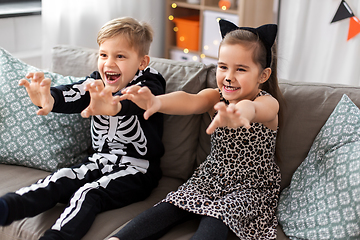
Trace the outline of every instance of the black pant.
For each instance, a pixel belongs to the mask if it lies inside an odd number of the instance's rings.
[[[9,207],[9,213],[6,224],[27,217],[31,217],[43,212],[53,207],[58,203],[67,203],[67,207],[50,230],[46,231],[44,236],[40,239],[49,239],[74,240],[81,239],[86,233],[91,226],[97,214],[104,211],[122,207],[137,201],[143,200],[150,194],[152,189],[157,186],[158,181],[161,175],[159,168],[151,165],[144,173],[137,171],[136,167],[126,164],[112,164],[103,159],[96,162],[87,162],[72,168],[65,168],[61,169],[32,185],[21,189],[14,193],[9,193],[3,196]]]
[[[191,239],[196,240],[217,240],[226,239],[228,234],[229,229],[221,220],[207,216],[202,216],[191,213],[181,209],[169,203],[161,203],[145,211],[136,217],[117,233],[115,236],[122,240],[148,240],[157,239],[164,235],[169,230],[176,225],[191,219],[197,218],[201,218],[200,224],[196,232]]]

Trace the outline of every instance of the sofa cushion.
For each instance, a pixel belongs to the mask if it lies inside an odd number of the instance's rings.
[[[278,217],[286,236],[304,239],[339,239],[360,238],[360,223],[359,219],[360,207],[360,109],[344,94],[341,100],[317,135],[306,158],[294,173],[289,187],[285,188],[281,193],[278,210]]]
[[[68,115],[52,113],[46,116],[42,116],[36,115],[37,106],[33,105],[24,87],[18,85],[19,80],[25,77],[26,73],[39,70],[13,57],[5,50],[0,47],[0,152],[0,163],[13,164],[46,170],[53,171],[61,167],[72,165],[78,162],[86,155],[86,150],[91,146],[90,137],[90,123],[88,119],[84,119],[78,114],[68,114]],[[80,79],[69,77],[64,77],[58,74],[45,72],[45,76],[52,79],[52,84],[61,84],[70,83]]]
[[[87,234],[81,240],[94,240],[105,239],[109,234],[128,221],[140,213],[158,202],[165,197],[167,193],[176,189],[182,182],[181,180],[167,177],[163,177],[160,181],[158,187],[152,191],[151,195],[146,200],[129,205],[125,207],[104,212],[98,215]],[[36,240],[48,229],[52,226],[63,211],[66,205],[62,204],[58,204],[53,208],[34,217],[28,218],[13,222],[11,225],[4,227],[0,227],[0,240]],[[0,164],[0,196],[8,192],[18,190],[19,188],[27,186],[48,175],[50,173],[45,171],[19,166]]]
[[[197,164],[205,159],[207,148],[199,144],[200,139],[200,133],[205,133],[205,129],[201,128],[201,123],[207,115],[206,113],[203,115],[194,115],[184,116],[164,115],[164,130],[163,141],[165,149],[165,153],[161,160],[161,168],[165,176],[179,178],[185,181],[193,172],[194,168]],[[190,93],[197,93],[206,87],[206,79],[208,68],[205,64],[192,62],[181,62],[167,59],[151,58],[150,66],[154,68],[162,74],[166,81],[166,93],[176,91],[184,91]],[[210,143],[210,139],[204,139]]]

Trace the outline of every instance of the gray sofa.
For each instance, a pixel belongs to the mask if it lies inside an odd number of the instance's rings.
[[[83,239],[88,240],[106,239],[139,213],[150,207],[166,196],[169,191],[174,190],[191,175],[193,170],[206,156],[210,149],[210,139],[205,130],[210,121],[209,116],[205,115],[181,116],[165,116],[164,133],[163,140],[165,147],[165,154],[162,160],[163,177],[158,186],[145,201],[138,202],[126,207],[102,213],[96,219],[92,227]],[[348,95],[356,105],[360,106],[360,88],[340,85],[304,83],[292,82],[281,80],[280,87],[286,100],[287,105],[284,115],[284,123],[279,134],[280,165],[282,176],[281,189],[289,185],[292,175],[296,169],[306,157],[315,137],[344,93]],[[167,92],[179,90],[195,93],[204,88],[216,86],[215,77],[215,66],[191,62],[178,62],[166,59],[152,58],[150,65],[162,73],[167,82]],[[66,46],[58,46],[53,49],[53,66],[51,71],[67,76],[86,76],[96,69],[96,50]],[[60,204],[52,209],[37,216],[19,221],[5,227],[0,227],[0,239],[13,240],[37,240],[45,230],[51,227],[65,206]],[[30,184],[48,175],[47,171],[21,166],[5,164],[0,164],[0,195]],[[189,239],[197,227],[197,221],[193,221],[182,224],[174,229],[160,239]],[[278,226],[278,239],[288,239],[281,230],[281,226]],[[237,239],[233,233],[227,239]]]

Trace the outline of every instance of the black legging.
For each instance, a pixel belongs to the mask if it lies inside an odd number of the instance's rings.
[[[201,216],[188,212],[168,203],[161,203],[145,211],[136,217],[131,221],[114,236],[122,240],[147,240],[158,239],[174,226],[181,223],[194,218],[201,217],[200,224],[196,232],[191,239],[194,240],[219,240],[227,238],[229,228],[220,220],[209,216]]]

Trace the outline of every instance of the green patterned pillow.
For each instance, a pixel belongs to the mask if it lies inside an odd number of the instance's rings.
[[[40,116],[36,115],[37,106],[33,105],[24,87],[18,85],[19,80],[25,77],[28,72],[41,71],[13,57],[4,49],[0,48],[0,163],[20,165],[49,171],[53,171],[62,167],[72,165],[81,161],[86,155],[87,149],[91,146],[90,129],[90,124],[89,119],[84,119],[78,114],[63,114],[51,113],[46,116]],[[66,77],[53,73],[45,72],[45,77],[51,78],[53,85],[57,85],[69,83],[80,80],[82,78]]]
[[[360,239],[360,111],[356,105],[344,94],[342,98],[315,139],[307,157],[294,173],[290,185],[281,192],[278,210],[278,218],[285,234],[291,239]]]

